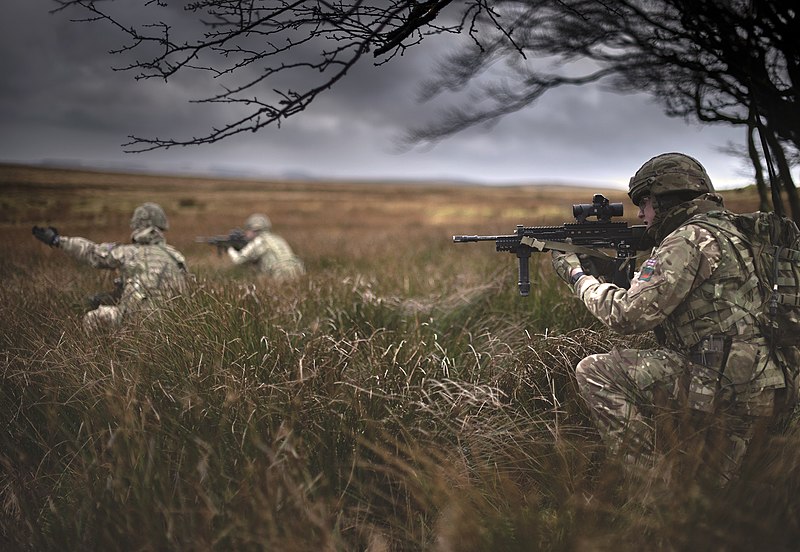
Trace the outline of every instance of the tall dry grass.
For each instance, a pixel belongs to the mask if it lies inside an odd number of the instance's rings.
[[[739,480],[722,488],[665,461],[654,469],[634,469],[606,456],[574,386],[573,368],[582,357],[618,346],[649,346],[650,337],[621,338],[597,326],[552,274],[547,257],[533,262],[533,293],[526,300],[516,296],[514,259],[486,248],[452,245],[447,235],[473,229],[467,225],[451,230],[446,207],[455,200],[475,207],[476,220],[490,203],[479,188],[470,202],[469,190],[398,189],[395,194],[344,187],[311,224],[290,220],[321,192],[312,188],[235,189],[234,197],[264,198],[264,208],[308,264],[308,277],[280,286],[231,269],[212,249],[193,242],[194,235],[223,232],[249,214],[244,205],[211,207],[218,190],[132,186],[109,187],[99,207],[81,195],[83,188],[53,185],[55,210],[40,211],[42,187],[29,182],[4,197],[12,208],[0,248],[0,375],[0,540],[5,549],[220,550],[698,550],[794,550],[798,537],[798,435],[792,430],[755,446]],[[64,234],[125,238],[126,208],[147,197],[172,206],[170,240],[186,253],[196,278],[189,291],[153,315],[89,336],[79,326],[86,294],[111,283],[108,276],[80,266],[33,240],[29,224],[58,221]],[[288,214],[267,209],[278,193]],[[548,202],[542,197],[522,209]]]

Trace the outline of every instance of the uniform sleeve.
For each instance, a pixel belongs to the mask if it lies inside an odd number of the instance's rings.
[[[697,226],[689,225],[670,234],[643,264],[639,272],[635,274],[630,289],[621,288],[613,284],[603,283],[591,276],[582,277],[575,285],[576,293],[593,315],[610,328],[622,334],[639,333],[653,329],[665,320],[686,298],[698,285],[708,278],[719,263],[721,251],[718,243],[709,231]]]
[[[170,245],[165,246],[173,260],[177,263],[180,269],[188,274],[188,268],[185,256],[179,251],[174,247]]]
[[[82,262],[89,264],[95,268],[114,269],[120,268],[122,264],[122,260],[119,255],[115,254],[116,243],[104,243],[98,244],[84,238],[78,237],[64,237],[62,236],[59,241],[59,248],[63,250],[70,256]]]
[[[227,248],[227,252],[233,263],[236,265],[255,262],[260,258],[263,252],[263,241],[257,237],[245,245],[242,249],[238,251],[232,247]]]

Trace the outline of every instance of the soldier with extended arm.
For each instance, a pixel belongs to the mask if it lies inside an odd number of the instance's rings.
[[[184,288],[187,275],[185,259],[179,251],[165,242],[164,233],[168,228],[167,218],[162,208],[154,203],[146,203],[136,208],[130,222],[132,244],[104,243],[97,244],[85,238],[60,236],[54,227],[33,227],[33,235],[39,240],[54,248],[61,249],[73,258],[97,268],[118,270],[121,289],[119,300],[115,305],[99,305],[84,316],[84,326],[88,331],[102,326],[117,325],[127,314],[152,308],[162,299],[179,292]]]

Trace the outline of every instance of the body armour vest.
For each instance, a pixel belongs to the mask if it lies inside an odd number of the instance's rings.
[[[303,272],[302,264],[296,256],[287,242],[281,237],[270,232],[260,232],[251,243],[252,255],[257,255],[259,269],[264,273],[276,277],[298,274]]]
[[[181,291],[185,285],[186,272],[182,255],[169,245],[159,243],[157,244],[140,244],[126,245],[116,248],[115,253],[121,257],[120,272],[123,283],[123,293],[119,305],[124,308],[137,308],[137,304],[143,301],[149,301]]]
[[[729,221],[711,211],[691,217],[674,232],[683,232],[689,224],[699,226],[712,233],[720,248],[721,254],[718,265],[709,278],[696,287],[656,330],[657,338],[668,348],[688,354],[691,361],[697,363],[707,349],[715,353],[708,356],[715,359],[705,365],[718,376],[718,387],[735,394],[757,393],[761,389],[780,388],[786,385],[783,371],[760,328],[757,319],[759,309],[762,303],[751,252],[739,230]],[[714,347],[708,346],[713,341]]]

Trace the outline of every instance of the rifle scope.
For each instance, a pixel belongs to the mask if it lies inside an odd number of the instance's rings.
[[[597,216],[598,220],[603,221],[610,221],[611,217],[616,216],[622,216],[623,212],[623,203],[610,203],[608,199],[601,194],[595,194],[591,204],[573,204],[573,215],[578,222],[585,222],[587,217],[593,216]]]

